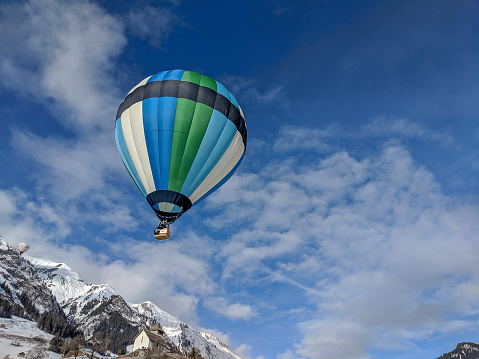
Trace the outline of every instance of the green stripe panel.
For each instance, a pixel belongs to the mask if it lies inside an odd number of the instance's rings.
[[[211,78],[207,76],[202,75],[195,72],[189,71],[185,71],[182,76],[181,81],[185,81],[197,84],[201,86],[207,87],[217,92],[217,85],[216,81]]]
[[[181,81],[185,81],[194,83],[200,85],[200,83],[202,75],[201,75],[198,73],[190,71],[185,71],[182,76]]]
[[[170,166],[168,186],[168,190],[180,192],[198,151],[204,136],[214,109],[203,104],[187,99],[179,98],[177,103],[170,161]],[[185,71],[180,80],[197,84],[211,89],[217,92],[217,85],[216,81],[207,76],[204,76],[192,71]]]
[[[200,84],[202,86],[207,87],[211,89],[216,92],[217,92],[217,85],[216,81],[211,78],[207,76],[201,75],[201,79]]]
[[[195,112],[196,102],[188,99],[179,98],[177,102],[175,117],[174,128],[174,132],[189,133],[194,112]]]
[[[177,192],[180,192],[193,163],[205,134],[211,117],[213,112],[212,108],[206,105],[197,102],[193,118],[184,153],[177,180],[173,190]]]
[[[188,136],[188,134],[178,132],[174,132],[173,137],[171,153],[170,162],[170,167],[168,185],[168,190],[174,190],[175,184],[177,179],[181,164]]]
[[[177,102],[172,142],[170,162],[170,166],[168,184],[168,190],[174,190],[175,185],[181,165],[187,140],[196,106],[196,102],[186,99],[179,98]]]

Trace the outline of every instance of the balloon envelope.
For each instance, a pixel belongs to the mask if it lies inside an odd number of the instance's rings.
[[[26,243],[20,243],[18,246],[18,248],[19,252],[24,253],[30,248],[30,245]]]
[[[117,147],[123,162],[133,180],[159,218],[172,222],[195,204],[205,198],[230,178],[244,157],[247,139],[247,131],[243,113],[235,97],[220,83],[206,76],[191,71],[173,70],[158,73],[143,80],[130,91],[119,107],[115,127],[115,136]]]

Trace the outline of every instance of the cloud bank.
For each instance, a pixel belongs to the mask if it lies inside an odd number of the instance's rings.
[[[369,358],[368,352],[372,349],[390,348],[404,349],[404,340],[421,340],[439,335],[449,326],[463,331],[466,322],[469,329],[477,327],[477,307],[473,304],[478,300],[479,268],[475,254],[478,250],[477,233],[479,209],[443,195],[433,175],[415,161],[405,147],[393,141],[385,143],[381,151],[360,159],[345,151],[324,155],[322,147],[318,147],[317,160],[304,164],[299,157],[284,157],[266,163],[262,172],[233,177],[207,204],[213,208],[223,208],[217,222],[227,227],[242,220],[253,222],[247,230],[237,232],[221,251],[224,260],[223,275],[229,278],[239,278],[250,285],[256,281],[282,282],[303,292],[313,306],[309,313],[313,317],[298,324],[304,336],[295,351],[296,356],[315,358]],[[288,142],[303,145],[306,131],[311,133],[310,142],[320,129],[302,129],[305,131],[287,131]],[[459,327],[452,324],[451,314],[465,319]]]

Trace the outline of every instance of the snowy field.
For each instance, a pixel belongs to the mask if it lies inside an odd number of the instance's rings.
[[[0,359],[3,359],[8,353],[12,359],[17,358],[17,354],[22,352],[26,353],[35,346],[39,344],[39,341],[32,338],[42,338],[46,340],[46,347],[53,336],[39,329],[36,322],[13,316],[12,319],[6,318],[0,318]],[[48,351],[49,359],[59,359],[62,355]],[[19,343],[20,346],[11,345],[14,342]],[[6,328],[2,328],[4,324]]]
[[[17,359],[19,353],[24,352],[25,354],[34,347],[39,344],[38,338],[42,338],[46,341],[44,345],[46,347],[53,336],[39,329],[36,322],[13,316],[10,318],[0,318],[0,359],[3,359],[8,353],[12,359]],[[60,359],[61,355],[47,350],[48,359]],[[79,355],[76,359],[89,359],[92,352],[85,348],[86,355]],[[95,358],[108,359],[112,359],[118,357],[115,355],[105,356],[95,353]],[[12,343],[19,343],[20,346],[13,345]],[[4,324],[6,328],[2,328]],[[130,350],[133,348],[130,345]]]

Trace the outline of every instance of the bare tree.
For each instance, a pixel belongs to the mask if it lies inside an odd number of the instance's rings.
[[[111,342],[112,341],[108,338],[104,338],[102,341],[100,346],[100,350],[102,354],[106,354],[110,346]]]
[[[47,357],[46,349],[43,345],[39,344],[38,344],[27,352],[26,357],[26,359],[43,359]]]
[[[94,353],[100,350],[101,344],[102,343],[101,340],[95,337],[93,337],[90,343],[91,350],[92,350],[91,354],[90,359],[93,359],[94,357]]]
[[[64,356],[69,352],[70,348],[70,343],[72,339],[70,338],[66,338],[60,346],[61,352],[63,355]]]
[[[73,351],[74,358],[76,359],[85,343],[84,339],[82,335],[77,335],[70,341],[69,345],[70,345],[69,349],[72,351]]]
[[[189,358],[194,359],[198,359],[199,355],[199,354],[198,350],[194,347],[193,347],[190,352],[189,354]]]

